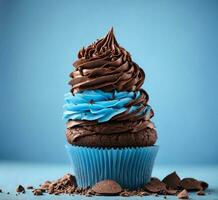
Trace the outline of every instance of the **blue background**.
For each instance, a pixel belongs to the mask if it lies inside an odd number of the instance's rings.
[[[0,114],[0,160],[16,160],[40,162],[68,162],[64,147],[65,141],[65,123],[61,120],[62,114],[63,95],[71,88],[66,84],[69,80],[68,74],[73,70],[71,64],[76,58],[77,53],[80,48],[89,44],[106,34],[110,27],[114,25],[117,41],[131,53],[133,58],[145,71],[147,76],[143,87],[150,93],[150,102],[155,112],[154,120],[159,136],[158,142],[160,149],[157,159],[158,164],[195,164],[218,163],[217,149],[218,143],[218,94],[217,90],[218,82],[218,1],[183,0],[129,1],[104,0],[80,1],[66,0],[62,1],[50,0],[44,1],[16,0],[0,0]]]

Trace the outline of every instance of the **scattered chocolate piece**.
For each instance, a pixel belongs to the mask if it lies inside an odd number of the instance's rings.
[[[205,195],[205,192],[202,190],[201,190],[196,193],[196,194],[201,196]]]
[[[10,193],[11,192],[7,192],[8,196]]]
[[[189,199],[189,196],[187,190],[186,191],[185,189],[181,191],[177,196],[179,199]]]
[[[95,195],[95,193],[92,189],[88,189],[86,193],[88,195],[92,195],[90,196]]]
[[[49,192],[47,193],[56,195],[63,194],[73,194],[75,192],[77,185],[75,177],[69,174],[66,174],[65,176],[55,181],[51,182],[52,181],[47,181],[42,184],[41,183],[40,189],[46,191],[44,192]]]
[[[142,189],[130,191],[126,189],[124,190],[120,193],[120,196],[126,197],[135,196],[140,196],[140,197],[149,195],[151,194],[147,192]]]
[[[104,195],[115,195],[119,194],[122,190],[121,186],[116,182],[112,180],[104,180],[102,181],[101,181],[95,184],[92,188],[93,191],[99,194]]]
[[[21,193],[25,193],[25,188],[21,185],[20,185],[16,188],[16,192]]]
[[[166,187],[165,183],[161,182],[158,178],[151,178],[151,181],[144,186],[145,190],[152,193],[164,193],[162,192],[166,191]]]
[[[40,186],[41,189],[48,189],[51,183],[50,181],[47,181],[42,184]]]
[[[120,196],[126,197],[130,196],[130,195],[129,191],[125,190],[124,191],[120,193]]]
[[[34,189],[34,187],[32,186],[27,186],[27,189]]]
[[[0,193],[2,193],[2,189],[0,189]]]
[[[40,189],[35,189],[32,191],[35,196],[39,196],[43,195],[43,191]]]
[[[205,190],[209,187],[207,186],[209,186],[207,182],[203,181],[199,181],[204,191]]]
[[[39,188],[32,190],[33,194],[38,196],[39,195],[43,195],[44,193],[56,195],[65,194],[72,195],[76,194],[79,195],[83,195],[89,197],[95,195],[95,196],[106,195],[118,195],[126,197],[133,196],[140,196],[155,195],[153,196],[165,195],[163,198],[166,198],[166,195],[172,195],[176,195],[181,198],[185,198],[187,190],[194,190],[198,191],[196,195],[205,195],[204,191],[208,186],[207,182],[197,180],[192,178],[186,178],[181,180],[178,187],[178,182],[179,176],[174,172],[166,176],[161,182],[158,178],[151,178],[151,181],[142,188],[135,190],[122,189],[120,185],[116,182],[112,180],[104,180],[97,183],[91,188],[78,188],[75,177],[69,174],[67,174],[61,178],[54,181],[46,181],[42,184],[41,184]],[[20,185],[17,189],[17,195],[21,194],[24,188]],[[27,189],[33,189],[33,186],[28,186]],[[182,189],[187,189],[184,191],[181,192]],[[172,189],[175,187],[177,189]]]
[[[180,183],[180,187],[183,189],[187,189],[185,190],[189,191],[203,190],[203,188],[201,184],[202,183],[197,180],[193,178],[185,178],[183,179],[182,179]]]
[[[63,184],[68,185],[70,185],[76,187],[77,187],[77,184],[75,176],[72,176],[71,174],[67,174],[60,180]]]
[[[166,184],[167,188],[172,189],[178,189],[178,187],[180,183],[181,179],[180,181],[180,178],[175,171],[174,172],[166,176],[162,181],[162,182]]]

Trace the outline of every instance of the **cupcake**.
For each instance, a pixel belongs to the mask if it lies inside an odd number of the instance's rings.
[[[143,70],[132,60],[129,52],[119,45],[115,38],[112,28],[105,37],[80,50],[78,54],[78,60],[72,65],[76,68],[70,75],[71,79],[69,83],[72,87],[70,92],[65,95],[64,113],[63,116],[67,123],[66,136],[68,142],[66,148],[71,160],[73,172],[77,180],[78,186],[82,188],[90,187],[99,181],[107,179],[111,179],[117,182],[124,188],[133,189],[143,187],[150,179],[151,174],[158,147],[154,145],[157,139],[157,134],[154,125],[151,120],[154,114],[153,110],[148,104],[149,96],[146,91],[141,88],[145,78]]]

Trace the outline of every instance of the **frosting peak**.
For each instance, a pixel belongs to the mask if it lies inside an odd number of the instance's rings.
[[[103,38],[90,45],[86,48],[83,47],[78,54],[78,60],[74,63],[75,71],[70,74],[70,77],[73,79],[68,83],[73,86],[71,92],[75,93],[79,91],[87,90],[100,89],[106,91],[111,91],[115,90],[122,91],[132,91],[139,90],[144,81],[145,75],[143,71],[136,63],[132,61],[131,56],[124,48],[119,45],[115,37],[113,32],[113,28],[111,28],[107,35]]]
[[[90,45],[85,49],[84,47],[80,50],[78,54],[78,58],[80,59],[84,58],[85,59],[89,59],[94,58],[99,56],[103,56],[110,53],[112,58],[112,56],[114,56],[118,55],[122,50],[125,55],[126,55],[125,59],[131,60],[130,54],[124,49],[121,47],[119,45],[115,37],[113,30],[113,28],[112,27],[104,39],[97,40],[97,42]],[[75,63],[76,65],[76,62]]]

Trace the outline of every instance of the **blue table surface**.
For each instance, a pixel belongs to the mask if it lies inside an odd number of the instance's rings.
[[[32,185],[35,187],[47,180],[55,180],[61,177],[67,173],[71,173],[69,165],[45,164],[22,163],[14,162],[0,162],[0,187],[3,191],[3,193],[0,193],[0,199],[9,200],[18,199],[27,200],[40,199],[57,200],[55,199],[63,200],[61,199],[68,200],[99,199],[109,199],[118,200],[127,199],[127,197],[104,197],[100,196],[92,197],[88,197],[77,195],[73,196],[65,195],[58,195],[60,196],[50,195],[46,194],[42,196],[34,196],[30,190],[23,194],[16,196],[16,187],[20,184],[24,186]],[[198,196],[194,193],[190,193],[190,199],[214,200],[218,200],[218,165],[179,166],[173,165],[163,165],[161,166],[155,166],[153,172],[153,176],[157,177],[161,179],[166,175],[173,171],[177,172],[181,178],[186,177],[194,177],[194,178],[206,181],[209,183],[209,188],[206,192],[206,196]],[[156,197],[152,196],[148,196],[140,197],[135,196],[133,197],[128,197],[128,199],[132,199],[136,200],[140,199],[153,200],[165,199],[163,196]],[[170,200],[177,199],[177,197],[173,196],[166,196]],[[8,191],[11,194],[7,194]]]

